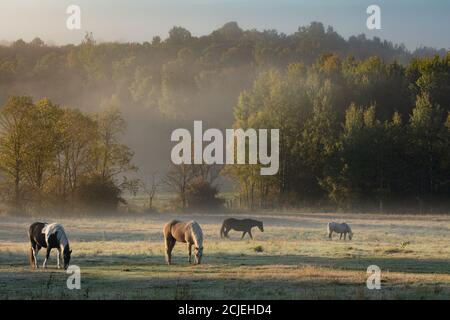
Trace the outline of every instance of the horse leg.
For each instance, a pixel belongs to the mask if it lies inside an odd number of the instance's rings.
[[[339,237],[340,241],[342,239],[342,235],[344,234],[340,233],[340,239]]]
[[[243,239],[245,235],[247,232],[248,231],[244,231],[242,235],[241,239]]]
[[[347,233],[345,231],[344,236],[344,241],[346,241],[346,237]]]
[[[43,263],[43,267],[44,269],[47,268],[47,262],[49,258],[51,250],[50,246],[47,247],[46,255],[45,259]]]
[[[330,231],[328,236],[330,240],[331,239],[332,241],[332,235],[333,231]]]
[[[248,232],[248,233],[251,239],[253,239],[253,237],[250,229]]]
[[[169,264],[171,264],[171,262],[172,252],[175,245],[176,241],[175,239],[171,239],[169,250]]]
[[[169,266],[171,263],[171,253],[175,244],[175,239],[166,239],[166,261]]]
[[[226,227],[224,223],[221,228],[220,233],[221,238],[227,237],[226,236]]]
[[[34,266],[37,270],[39,268],[37,258],[38,253],[40,249],[40,248],[37,244],[32,246],[34,261]]]
[[[56,260],[57,258],[57,268],[59,269],[61,268],[60,266],[60,262],[61,250],[59,247],[57,250]]]
[[[170,248],[171,246],[171,242],[170,240],[166,238],[165,241],[165,249],[166,261],[169,266],[170,264],[170,256],[171,252]]]
[[[188,253],[189,255],[188,262],[191,263],[192,245],[191,243],[188,243]]]

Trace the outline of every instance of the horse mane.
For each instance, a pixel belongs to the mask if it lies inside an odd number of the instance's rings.
[[[197,248],[202,248],[203,246],[203,234],[201,229],[198,223],[194,221],[191,221],[189,225],[191,234]]]

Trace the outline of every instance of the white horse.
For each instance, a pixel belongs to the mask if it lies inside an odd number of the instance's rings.
[[[341,223],[331,222],[327,224],[327,228],[328,236],[331,240],[332,238],[332,234],[333,232],[341,234],[340,235],[340,239],[342,239],[342,235],[344,235],[344,240],[346,240],[347,232],[349,235],[349,240],[352,240],[353,234],[353,233],[350,227],[347,223]]]

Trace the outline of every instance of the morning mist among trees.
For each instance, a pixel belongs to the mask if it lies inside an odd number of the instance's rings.
[[[332,29],[316,22],[289,35],[272,31],[243,30],[233,21],[205,36],[195,37],[183,27],[174,27],[166,40],[157,37],[145,43],[97,43],[90,33],[80,45],[48,46],[37,38],[29,43],[19,40],[8,46],[0,46],[0,100],[1,104],[0,157],[2,195],[13,208],[48,208],[57,205],[71,211],[76,206],[89,205],[101,198],[99,190],[106,190],[101,206],[116,207],[123,190],[134,186],[134,181],[123,178],[139,168],[138,177],[144,177],[151,172],[178,172],[170,167],[170,131],[180,127],[191,127],[194,120],[201,120],[210,128],[280,128],[280,170],[276,176],[259,176],[259,166],[226,166],[220,173],[233,181],[241,207],[256,209],[292,206],[330,206],[348,209],[366,207],[384,210],[396,206],[414,207],[426,210],[447,204],[450,190],[449,112],[450,108],[450,54],[443,50],[420,48],[413,52],[392,43],[359,35],[345,39]],[[198,205],[198,192],[193,185],[172,183],[173,189],[183,201],[182,207],[189,206],[189,193]],[[201,179],[193,168],[182,172],[198,187],[215,197],[214,182]]]
[[[118,141],[118,136],[124,130],[124,123],[119,111],[113,108],[107,109],[101,113],[89,116],[75,109],[61,108],[45,98],[34,103],[30,97],[23,96],[19,97],[12,96],[0,111],[0,167],[2,171],[1,192],[3,200],[16,210],[23,211],[39,212],[53,208],[61,210],[79,211],[81,209],[115,210],[121,199],[121,189],[126,187],[127,180],[119,181],[119,175],[136,169],[131,163],[132,153],[129,148]]]

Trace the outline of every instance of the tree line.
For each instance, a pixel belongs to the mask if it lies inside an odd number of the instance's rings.
[[[190,126],[193,120],[202,119],[208,126],[222,129],[229,128],[233,121],[233,108],[241,91],[248,88],[260,73],[269,69],[283,70],[290,64],[302,61],[306,65],[311,65],[321,56],[328,53],[336,53],[341,59],[351,55],[357,60],[363,60],[375,55],[387,63],[395,61],[405,64],[415,57],[445,55],[445,51],[431,48],[420,48],[411,52],[404,47],[376,37],[370,39],[362,34],[344,38],[331,27],[318,22],[300,27],[289,35],[273,30],[244,30],[235,22],[230,22],[206,35],[194,36],[188,30],[179,26],[172,27],[165,39],[157,36],[141,43],[98,42],[90,32],[79,44],[50,45],[38,38],[28,42],[19,39],[7,45],[0,45],[0,105],[4,104],[10,95],[28,95],[35,98],[48,97],[53,101],[78,108],[83,111],[98,112],[102,104],[114,104],[120,107],[125,121],[130,125],[124,135],[124,142],[136,151],[135,162],[147,173],[166,170],[167,155],[170,151],[170,142],[161,141],[160,136],[165,136],[175,128]],[[141,146],[159,144],[161,153]]]

